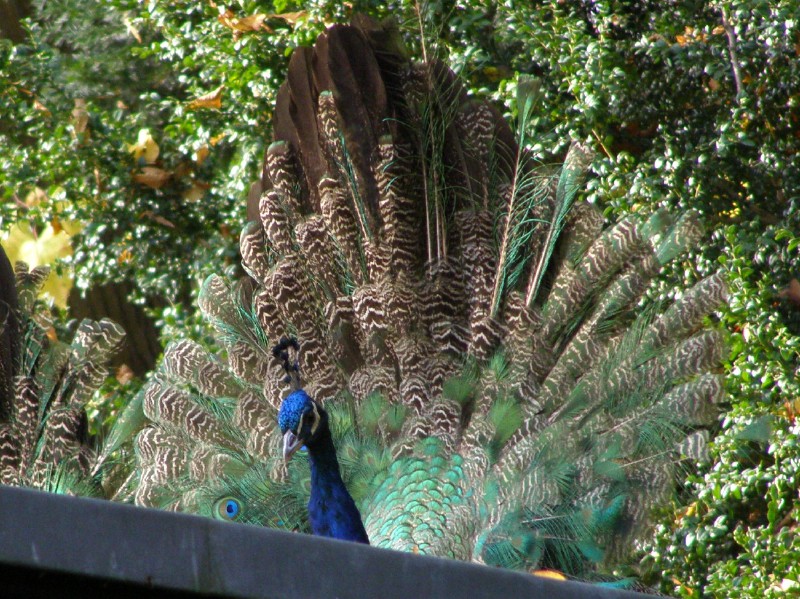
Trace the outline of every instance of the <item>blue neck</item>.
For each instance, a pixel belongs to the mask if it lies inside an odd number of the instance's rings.
[[[369,543],[359,512],[341,477],[336,453],[329,430],[325,427],[313,441],[306,444],[308,449],[311,473],[311,490],[308,508],[312,532],[316,535],[364,543]]]

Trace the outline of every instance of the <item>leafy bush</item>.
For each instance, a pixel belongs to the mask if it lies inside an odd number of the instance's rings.
[[[31,25],[31,37],[26,45],[4,44],[0,50],[0,73],[6,93],[0,112],[0,122],[18,125],[0,128],[3,145],[14,150],[0,157],[1,218],[8,223],[27,221],[37,233],[58,222],[74,222],[73,253],[64,261],[74,268],[75,281],[81,289],[111,281],[133,280],[133,300],[156,307],[158,318],[183,326],[196,284],[213,271],[238,264],[237,237],[245,219],[244,202],[250,182],[258,178],[262,156],[269,134],[270,112],[292,48],[314,39],[327,23],[345,19],[341,4],[330,1],[313,3],[301,11],[290,2],[277,2],[268,9],[256,2],[245,3],[236,14],[212,3],[140,3],[129,0],[93,4],[63,0],[40,4]],[[45,201],[24,201],[29,196]]]

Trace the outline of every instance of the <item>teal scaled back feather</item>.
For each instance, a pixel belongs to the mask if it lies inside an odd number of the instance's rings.
[[[728,292],[720,274],[684,290],[666,310],[645,309],[643,298],[662,265],[698,242],[703,232],[696,214],[632,215],[607,226],[598,208],[578,199],[592,151],[573,144],[560,171],[538,167],[495,108],[470,96],[451,69],[435,59],[423,64],[408,59],[393,28],[360,18],[353,25],[330,27],[312,47],[296,49],[272,116],[275,141],[267,150],[262,178],[252,189],[248,209],[251,219],[239,238],[245,277],[212,275],[201,288],[200,308],[218,332],[219,351],[212,352],[187,339],[170,345],[158,370],[109,436],[103,458],[133,449],[132,473],[115,497],[142,505],[307,532],[316,528],[307,505],[314,490],[309,449],[284,462],[284,434],[300,425],[278,421],[282,401],[298,388],[271,349],[284,335],[297,338],[304,391],[325,414],[342,476],[372,545],[526,570],[550,566],[583,578],[616,565],[648,529],[652,510],[672,496],[676,471],[687,461],[701,460],[723,387],[717,371],[724,352],[723,334],[713,327],[713,313]],[[525,85],[519,94],[522,113],[533,109],[535,86]]]

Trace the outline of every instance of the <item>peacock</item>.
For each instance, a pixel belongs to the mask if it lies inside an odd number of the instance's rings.
[[[199,307],[215,331],[216,345],[186,338],[169,345],[157,370],[107,437],[100,463],[114,463],[130,446],[131,464],[113,499],[216,518],[342,538],[388,548],[526,570],[551,567],[582,577],[617,563],[647,531],[653,509],[671,497],[681,464],[702,459],[723,392],[719,368],[725,352],[724,334],[713,324],[713,312],[726,298],[726,284],[720,273],[699,281],[664,309],[645,299],[660,268],[700,241],[704,231],[697,214],[632,214],[607,227],[599,207],[577,199],[594,155],[588,145],[573,143],[560,170],[536,162],[523,142],[536,91],[534,80],[519,80],[516,133],[495,107],[468,94],[456,74],[439,60],[412,61],[395,27],[357,16],[351,25],[335,25],[292,55],[272,116],[274,140],[265,152],[263,174],[247,198],[250,221],[239,237],[243,268],[208,277],[199,292]]]
[[[94,445],[89,433],[85,406],[109,375],[108,364],[124,342],[124,330],[111,320],[94,321],[86,319],[79,323],[70,342],[59,340],[49,311],[38,305],[37,297],[50,272],[49,267],[40,266],[30,269],[21,261],[12,267],[4,251],[0,247],[0,484],[41,488],[49,491],[85,495],[96,495],[102,493],[90,474],[95,458]]]

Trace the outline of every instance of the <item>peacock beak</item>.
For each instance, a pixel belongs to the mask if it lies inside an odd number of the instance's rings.
[[[304,440],[298,437],[289,429],[284,435],[283,440],[283,455],[285,462],[289,461],[294,453],[303,446]]]

